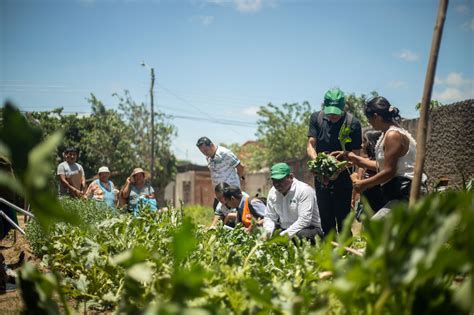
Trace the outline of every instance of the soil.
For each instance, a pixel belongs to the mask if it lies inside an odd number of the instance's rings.
[[[20,255],[23,251],[24,255],[24,261],[29,261],[38,266],[41,261],[38,257],[35,256],[30,247],[25,236],[18,231],[12,229],[7,236],[2,240],[0,240],[0,253],[4,256],[5,262],[15,273],[21,268],[21,264],[18,264]],[[0,294],[0,314],[19,314],[24,306],[18,289],[17,291],[9,292],[4,294]],[[21,228],[25,231],[26,224],[23,216],[18,216],[18,221]]]

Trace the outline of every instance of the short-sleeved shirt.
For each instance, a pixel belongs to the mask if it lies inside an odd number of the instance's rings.
[[[76,163],[69,164],[66,160],[58,165],[57,170],[57,175],[65,175],[66,179],[71,185],[77,189],[81,189],[81,182],[84,175],[84,171],[81,165]],[[60,181],[59,190],[60,195],[65,195],[69,194],[69,189]]]
[[[343,150],[342,149],[338,138],[341,127],[346,120],[347,115],[345,112],[343,117],[338,121],[334,123],[329,120],[326,115],[323,115],[322,123],[320,127],[318,124],[318,118],[319,112],[314,112],[311,116],[309,126],[308,137],[312,137],[316,139],[316,152],[330,152]],[[353,140],[349,143],[346,143],[346,150],[350,151],[361,149],[362,140],[361,125],[359,120],[355,117],[353,117],[350,127],[350,138]]]
[[[129,199],[129,207],[132,209],[136,207],[138,203],[138,201],[141,195],[149,195],[154,193],[154,189],[149,185],[146,185],[140,189],[133,185],[128,186],[130,190]]]
[[[240,164],[240,161],[233,152],[226,148],[218,145],[214,156],[210,158],[208,156],[207,160],[209,169],[210,169],[212,182],[214,187],[218,184],[223,183],[227,183],[235,186],[240,187],[240,182],[239,177],[235,168]]]

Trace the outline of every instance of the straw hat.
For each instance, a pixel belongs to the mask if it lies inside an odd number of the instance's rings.
[[[145,171],[141,168],[135,168],[132,173],[131,175],[132,177],[137,174],[139,173],[143,173],[145,176]]]

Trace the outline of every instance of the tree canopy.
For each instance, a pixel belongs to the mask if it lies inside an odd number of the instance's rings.
[[[100,166],[108,166],[112,172],[113,180],[120,187],[136,166],[149,170],[151,152],[150,127],[150,113],[145,103],[136,103],[128,91],[124,91],[124,95],[115,94],[118,100],[118,110],[109,109],[93,94],[87,99],[91,106],[91,114],[84,116],[76,114],[64,115],[62,107],[48,112],[32,112],[26,114],[29,120],[41,126],[46,136],[58,130],[64,130],[64,139],[55,156],[58,163],[62,160],[62,153],[65,148],[71,146],[77,147],[80,151],[78,161],[84,168],[87,179],[95,176]],[[169,117],[159,111],[155,111],[155,176],[152,184],[158,191],[158,195],[162,194],[166,185],[171,181],[176,169],[176,159],[170,150],[172,138],[176,136],[176,127],[168,122]]]

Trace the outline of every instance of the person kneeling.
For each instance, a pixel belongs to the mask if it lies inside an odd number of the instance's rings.
[[[227,208],[231,209],[236,208],[236,219],[237,223],[242,223],[245,227],[247,232],[251,232],[252,228],[252,217],[256,222],[258,226],[262,224],[265,211],[265,205],[260,199],[256,198],[250,198],[248,194],[243,194],[239,187],[230,185],[224,189],[223,195],[225,200],[225,204]]]
[[[296,179],[292,173],[289,166],[285,163],[277,163],[271,167],[271,177],[273,186],[270,190],[268,197],[263,226],[266,231],[266,238],[270,237],[273,233],[275,229],[279,228],[283,230],[279,235],[287,235],[291,238],[295,236],[307,239],[314,245],[316,235],[322,238],[324,234],[322,229],[318,206],[315,192],[313,188],[307,184]]]

